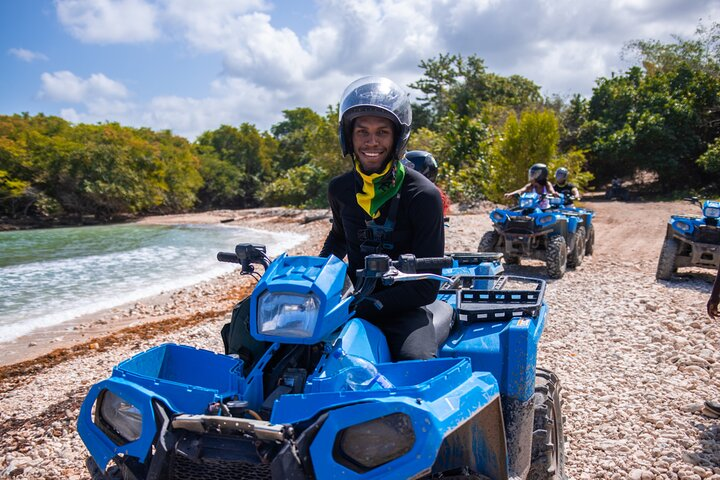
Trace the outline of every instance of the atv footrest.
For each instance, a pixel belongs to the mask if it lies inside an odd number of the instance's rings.
[[[475,276],[463,276],[440,290],[440,294],[455,294],[455,302],[458,320],[468,322],[508,321],[513,318],[527,316],[534,317],[538,315],[544,296],[545,284],[543,280],[524,277],[508,276],[502,276],[494,289],[490,290],[468,289],[462,287],[468,283],[467,279],[475,279]],[[512,288],[520,284],[527,285],[529,283],[535,287],[531,289],[518,289]]]

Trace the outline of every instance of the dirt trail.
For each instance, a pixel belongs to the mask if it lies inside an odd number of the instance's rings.
[[[595,255],[599,258],[612,258],[623,261],[640,263],[645,262],[657,262],[658,255],[665,235],[667,222],[672,214],[699,214],[700,210],[697,206],[684,201],[664,202],[636,202],[607,201],[600,196],[595,195],[583,198],[583,206],[595,210],[596,251]]]

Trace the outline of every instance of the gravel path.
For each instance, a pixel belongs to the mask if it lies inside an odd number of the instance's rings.
[[[566,470],[570,479],[720,479],[720,421],[700,415],[703,400],[720,396],[720,331],[704,312],[713,272],[696,270],[680,275],[670,282],[655,282],[654,271],[668,216],[675,212],[693,212],[681,203],[637,204],[636,210],[617,202],[594,202],[587,205],[596,210],[596,253],[574,271],[569,271],[562,280],[549,281],[545,297],[550,309],[537,364],[555,371],[562,381],[568,456]],[[89,344],[81,354],[70,355],[68,360],[50,363],[29,376],[13,370],[0,370],[0,478],[88,478],[83,466],[87,453],[74,428],[81,401],[90,385],[109,375],[113,364],[161,342],[175,342],[222,351],[218,332],[228,315],[215,313],[235,301],[225,287],[240,281],[232,274],[218,281],[175,294],[174,306],[182,306],[184,315],[193,315],[193,302],[202,304],[209,319],[181,328],[168,328],[155,336],[129,335],[118,342]],[[474,251],[481,234],[490,227],[486,212],[452,216],[447,234],[447,251]],[[265,219],[265,228],[294,230],[309,234],[309,239],[297,251],[314,252],[328,224],[321,222],[302,224],[293,216],[280,222],[274,217]],[[545,271],[541,262],[509,267],[507,272],[542,277]]]

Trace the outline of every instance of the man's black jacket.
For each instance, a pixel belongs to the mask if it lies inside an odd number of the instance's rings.
[[[442,257],[444,253],[444,235],[443,206],[441,196],[436,186],[421,174],[408,168],[400,192],[400,201],[396,217],[396,224],[392,236],[393,249],[382,252],[396,260],[400,254],[412,253],[417,257]],[[342,259],[347,255],[349,275],[354,284],[356,270],[363,268],[365,255],[361,251],[359,232],[367,228],[366,221],[371,218],[358,204],[356,197],[359,181],[356,172],[352,171],[330,180],[328,196],[333,218],[332,226],[320,254],[324,256],[334,255]],[[402,282],[387,288],[377,287],[372,297],[382,303],[382,309],[378,314],[370,302],[362,302],[357,312],[371,320],[382,319],[396,313],[432,303],[436,298],[440,283],[431,279],[422,281]],[[382,224],[387,219],[392,201],[387,201],[380,210],[381,214],[376,223]]]

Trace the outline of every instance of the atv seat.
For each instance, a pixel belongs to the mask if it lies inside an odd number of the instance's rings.
[[[423,307],[431,317],[438,345],[442,345],[447,340],[454,321],[453,315],[454,311],[452,307],[445,302],[437,300],[432,303]]]

